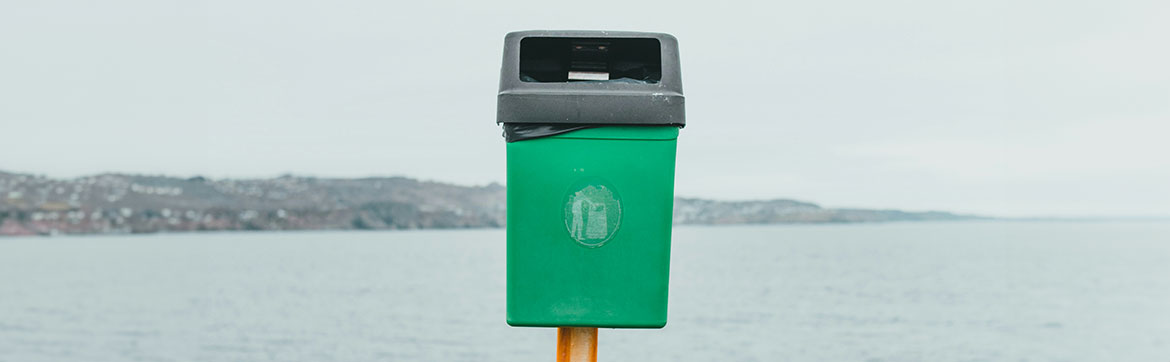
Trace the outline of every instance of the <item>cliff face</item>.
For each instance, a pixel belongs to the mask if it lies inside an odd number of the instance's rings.
[[[332,179],[286,176],[271,179],[213,180],[198,177],[186,179],[172,177],[107,174],[65,180],[0,172],[0,235],[29,235],[67,233],[139,233],[169,231],[230,230],[381,229],[502,227],[505,223],[505,187],[496,184],[470,187],[398,177],[351,179]],[[730,202],[680,198],[675,201],[675,222],[685,224],[715,224],[878,221],[960,219],[969,217],[937,212],[913,213],[889,210],[826,209],[810,203],[788,200]]]

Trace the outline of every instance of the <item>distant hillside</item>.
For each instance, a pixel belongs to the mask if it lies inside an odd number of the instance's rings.
[[[762,224],[785,223],[837,223],[860,222],[911,221],[934,221],[976,219],[981,217],[936,211],[922,212],[910,212],[895,210],[845,209],[824,208],[812,203],[783,199],[763,201],[719,201],[685,198],[675,198],[674,220],[676,224]]]
[[[505,187],[495,184],[484,186],[463,186],[398,177],[350,179],[334,179],[288,176],[269,179],[217,180],[196,177],[187,179],[161,176],[107,174],[69,179],[55,179],[0,171],[0,235],[30,235],[106,233],[136,233],[215,230],[398,229],[501,227],[505,225]],[[892,210],[828,209],[810,203],[788,200],[730,202],[679,198],[675,202],[675,223],[687,224],[803,223],[970,219],[974,217],[940,212],[915,213]]]

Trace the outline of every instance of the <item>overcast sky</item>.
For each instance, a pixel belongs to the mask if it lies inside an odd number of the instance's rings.
[[[676,189],[678,195],[722,199],[796,198],[831,206],[945,210],[999,215],[1096,216],[1170,215],[1170,1],[764,1],[755,3],[682,1],[499,2],[385,1],[148,1],[6,1],[0,4],[0,170],[70,177],[111,171],[185,176],[268,177],[286,173],[333,177],[399,175],[464,184],[505,183],[505,145],[494,117],[503,36],[509,31],[535,29],[600,29],[668,32],[680,39],[688,125],[680,134]]]

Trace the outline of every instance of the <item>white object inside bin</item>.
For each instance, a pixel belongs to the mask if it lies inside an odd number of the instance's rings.
[[[609,80],[609,72],[599,72],[577,71],[568,71],[568,80]]]

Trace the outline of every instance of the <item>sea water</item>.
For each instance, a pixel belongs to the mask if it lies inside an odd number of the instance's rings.
[[[869,224],[678,227],[674,231],[668,325],[662,330],[600,330],[599,356],[610,361],[1170,361],[1170,222],[934,222]],[[505,233],[501,230],[449,231],[210,233],[0,239],[0,361],[550,361],[555,359],[555,329],[510,327],[505,324]]]

